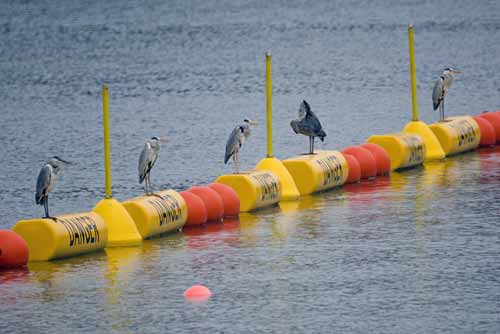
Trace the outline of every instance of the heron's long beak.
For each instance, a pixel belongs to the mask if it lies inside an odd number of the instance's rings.
[[[462,73],[462,71],[454,69],[453,68],[452,72],[458,74]]]
[[[250,126],[251,125],[254,125],[255,126],[259,124],[255,121],[249,121]]]
[[[167,143],[170,141],[165,137],[160,137],[159,139],[160,143]]]
[[[67,165],[74,165],[75,163],[65,160],[64,160],[60,158],[59,159],[60,161]]]

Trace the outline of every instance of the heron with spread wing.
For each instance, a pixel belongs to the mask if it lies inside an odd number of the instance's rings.
[[[305,135],[309,137],[309,154],[314,154],[314,138],[317,137],[323,142],[326,135],[318,118],[312,111],[309,104],[304,99],[300,106],[298,115],[298,119],[292,120],[290,124],[293,130],[297,134],[301,134]]]

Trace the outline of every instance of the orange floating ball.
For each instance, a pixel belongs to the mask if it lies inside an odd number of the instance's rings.
[[[214,190],[221,196],[224,206],[224,217],[231,217],[238,216],[240,212],[240,200],[238,195],[235,190],[227,185],[220,183],[213,183],[207,186]]]
[[[224,214],[224,206],[223,201],[220,195],[214,190],[206,186],[194,186],[186,191],[193,193],[201,198],[205,205],[207,212],[207,221],[219,221],[223,218]]]
[[[184,199],[186,203],[188,213],[186,222],[184,226],[190,226],[199,225],[203,224],[207,222],[207,210],[203,201],[200,197],[195,194],[187,191],[183,191],[179,193]]]
[[[377,175],[389,175],[391,168],[391,162],[390,157],[388,153],[382,146],[372,143],[365,143],[360,146],[371,152],[376,161],[377,171]]]
[[[358,161],[353,155],[347,154],[343,154],[347,162],[348,166],[348,179],[347,177],[346,183],[355,183],[360,181],[361,177],[361,169],[360,165]]]
[[[185,290],[184,295],[185,298],[189,300],[207,300],[212,294],[212,292],[206,287],[202,285],[195,285]]]
[[[496,141],[496,134],[495,130],[493,126],[488,120],[484,118],[479,116],[475,116],[474,119],[477,123],[479,126],[481,135],[480,138],[480,146],[487,146],[494,145]]]
[[[9,230],[0,230],[0,269],[5,268],[12,268],[23,267],[27,264],[29,256],[29,250],[28,246],[26,242],[21,236],[14,232]]]
[[[499,143],[500,141],[500,115],[499,115],[495,112],[486,112],[479,115],[479,117],[481,117],[489,121],[495,130],[496,136],[496,142]]]
[[[377,168],[376,161],[372,153],[367,149],[360,146],[351,146],[346,148],[341,153],[346,154],[352,155],[358,160],[361,170],[361,179],[375,177],[377,173]]]

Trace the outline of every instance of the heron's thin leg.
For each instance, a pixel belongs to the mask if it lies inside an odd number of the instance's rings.
[[[314,154],[314,142],[315,138],[313,135],[312,140],[312,145],[311,154]]]
[[[444,103],[445,100],[443,97],[442,104],[442,121],[446,120],[445,119]]]
[[[45,218],[49,218],[50,216],[49,217],[48,201],[48,197],[47,197],[44,202],[45,216]]]
[[[235,174],[239,174],[240,170],[240,165],[239,156],[238,152],[235,152],[233,156],[234,157],[235,173]]]
[[[148,183],[149,193],[151,196],[153,192],[150,178],[150,173],[148,173],[147,177],[148,179]]]
[[[312,138],[314,137],[310,136],[309,137],[309,154],[312,154]]]

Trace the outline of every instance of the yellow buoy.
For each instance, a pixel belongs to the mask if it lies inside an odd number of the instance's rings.
[[[161,191],[149,196],[141,196],[124,202],[123,205],[133,219],[142,238],[145,239],[157,235],[181,229],[185,223],[187,218],[187,206],[182,196],[174,190]]]
[[[446,156],[452,155],[478,148],[480,141],[480,131],[479,126],[473,118],[468,116],[460,116],[458,117],[451,117],[442,122],[434,123],[429,126],[438,139]]]
[[[445,154],[438,139],[428,125],[421,121],[412,121],[407,124],[403,130],[403,132],[407,133],[411,133],[419,135],[422,139],[425,145],[425,155],[424,160],[425,162],[439,160],[444,159],[446,155]]]
[[[106,246],[108,238],[108,230],[102,218],[97,213],[91,212],[85,213],[71,214],[59,216],[54,220],[44,218],[25,220],[20,221],[13,227],[13,231],[21,235],[28,244],[30,261],[44,261],[71,256],[101,250]]]
[[[391,161],[391,170],[413,167],[414,166],[421,165],[425,159],[426,149],[423,139],[418,135],[410,133],[392,133],[394,134],[380,135],[373,135],[367,139],[367,142],[378,144],[383,147],[389,154]]]
[[[346,160],[342,154],[338,151],[318,151],[314,154],[303,155],[284,160],[283,163],[292,176],[297,187],[301,195],[307,195],[316,192],[329,189],[342,185],[346,182],[348,175],[348,165]]]
[[[240,199],[240,212],[246,212],[276,204],[281,200],[281,186],[278,176],[269,171],[260,171],[254,170],[235,174],[222,175],[215,181],[228,185],[236,191]]]
[[[269,157],[261,160],[256,166],[256,170],[265,171],[270,171],[274,173],[278,178],[281,186],[281,201],[286,200],[296,200],[301,197],[293,178],[290,174],[288,170],[284,165],[282,161],[274,157]]]

